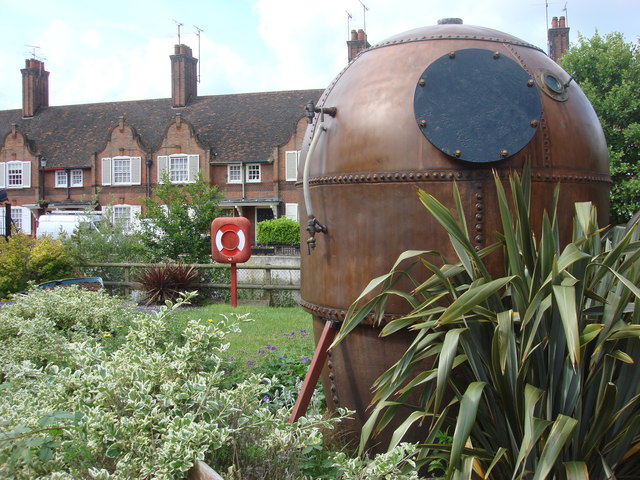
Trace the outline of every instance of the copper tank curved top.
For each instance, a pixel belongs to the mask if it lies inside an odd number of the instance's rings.
[[[512,36],[491,29],[458,24],[445,24],[412,30],[390,38],[360,53],[332,82],[319,100],[317,107],[336,107],[335,116],[317,114],[307,131],[301,155],[300,179],[307,160],[310,196],[315,216],[329,231],[316,235],[316,246],[309,255],[304,245],[301,254],[303,306],[321,318],[339,318],[373,277],[388,272],[399,254],[408,249],[439,250],[452,257],[447,236],[418,201],[417,189],[424,189],[446,204],[451,204],[452,181],[456,181],[461,191],[473,243],[480,248],[496,240],[492,232],[500,230],[491,170],[505,174],[511,169],[520,170],[527,160],[532,168],[532,212],[534,225],[538,224],[543,210],[549,208],[554,185],[560,181],[560,221],[570,233],[574,202],[590,200],[597,205],[601,224],[608,221],[608,194],[610,185],[607,146],[596,114],[578,84],[540,49]],[[299,183],[302,244],[306,239],[306,208]],[[318,139],[310,156],[305,158],[321,121],[325,130]]]

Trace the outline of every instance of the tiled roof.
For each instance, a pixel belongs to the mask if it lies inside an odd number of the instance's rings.
[[[121,116],[126,117],[126,124],[133,127],[140,136],[145,149],[154,152],[159,148],[168,126],[174,121],[176,113],[181,113],[183,119],[192,125],[201,144],[218,153],[216,161],[266,160],[271,154],[274,147],[286,143],[295,129],[296,124],[304,114],[304,107],[311,99],[316,103],[323,90],[297,90],[289,91],[208,96],[199,96],[186,107],[172,109],[171,99],[146,100],[49,107],[40,110],[33,118],[23,119],[21,110],[10,110],[0,111],[0,141],[10,132],[14,122],[17,126],[17,130],[25,135],[34,151],[45,156],[49,167],[82,167],[91,165],[93,154],[104,149],[111,129],[117,125]]]

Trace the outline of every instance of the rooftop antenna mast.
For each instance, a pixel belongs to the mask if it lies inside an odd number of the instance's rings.
[[[353,17],[352,16],[349,12],[345,10],[345,11],[347,15],[347,27],[348,33],[347,37],[349,40],[350,36],[350,19],[351,21]]]
[[[363,28],[366,36],[366,11],[368,11],[369,10],[361,0],[358,0],[361,5],[362,5],[363,9]]]
[[[547,33],[547,54],[550,55],[551,53],[551,44],[549,35],[549,31],[550,25],[548,19],[548,0],[545,0],[545,29]]]
[[[178,30],[178,44],[181,45],[181,38],[180,29],[184,24],[174,19],[175,24],[176,23]]]
[[[39,56],[36,55],[36,49],[40,49],[40,47],[35,45],[25,45],[27,44],[23,45],[32,49],[32,53],[31,54],[33,59],[39,59]]]
[[[201,56],[200,45],[201,35],[200,35],[204,30],[194,25],[194,27],[197,31],[196,34],[198,38],[198,69],[197,82],[200,83],[201,81]]]
[[[568,0],[565,4],[564,9],[563,7],[562,11],[565,12],[565,21],[567,26],[569,25],[568,18],[568,9],[567,11]]]

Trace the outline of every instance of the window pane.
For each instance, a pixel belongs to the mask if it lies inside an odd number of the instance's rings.
[[[72,170],[71,173],[71,186],[82,186],[83,182],[83,174],[82,170]]]
[[[260,180],[260,165],[258,164],[249,164],[251,165],[247,165],[247,181],[250,182],[259,182]]]
[[[241,178],[242,172],[241,165],[229,165],[228,168],[228,182],[231,183],[238,183],[242,181],[242,176]]]
[[[22,163],[7,163],[7,175],[8,183],[7,181],[8,186],[22,186],[23,182],[22,181]]]
[[[188,161],[186,156],[184,157],[170,157],[170,163],[169,167],[170,177],[172,182],[188,182]]]
[[[23,230],[22,215],[22,208],[18,207],[12,207],[11,209],[12,223],[16,228],[19,231]]]
[[[124,207],[114,206],[113,209],[113,219],[114,223],[122,227],[123,231],[129,231],[131,224],[130,207]]]
[[[113,158],[113,183],[131,183],[131,179],[130,158]]]
[[[67,185],[67,173],[64,171],[56,171],[55,182],[55,186],[58,187],[66,187]]]

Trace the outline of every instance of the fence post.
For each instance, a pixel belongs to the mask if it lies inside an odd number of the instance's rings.
[[[265,282],[264,280],[265,285],[270,286],[271,286],[271,270],[270,265],[266,265],[265,268]],[[270,289],[266,289],[264,294],[264,298],[267,302],[267,306],[272,306],[272,290]]]
[[[130,280],[130,266],[125,266],[123,267],[124,273],[124,280],[125,284],[124,289],[124,296],[127,297],[130,295],[130,289],[128,285],[127,284]]]

